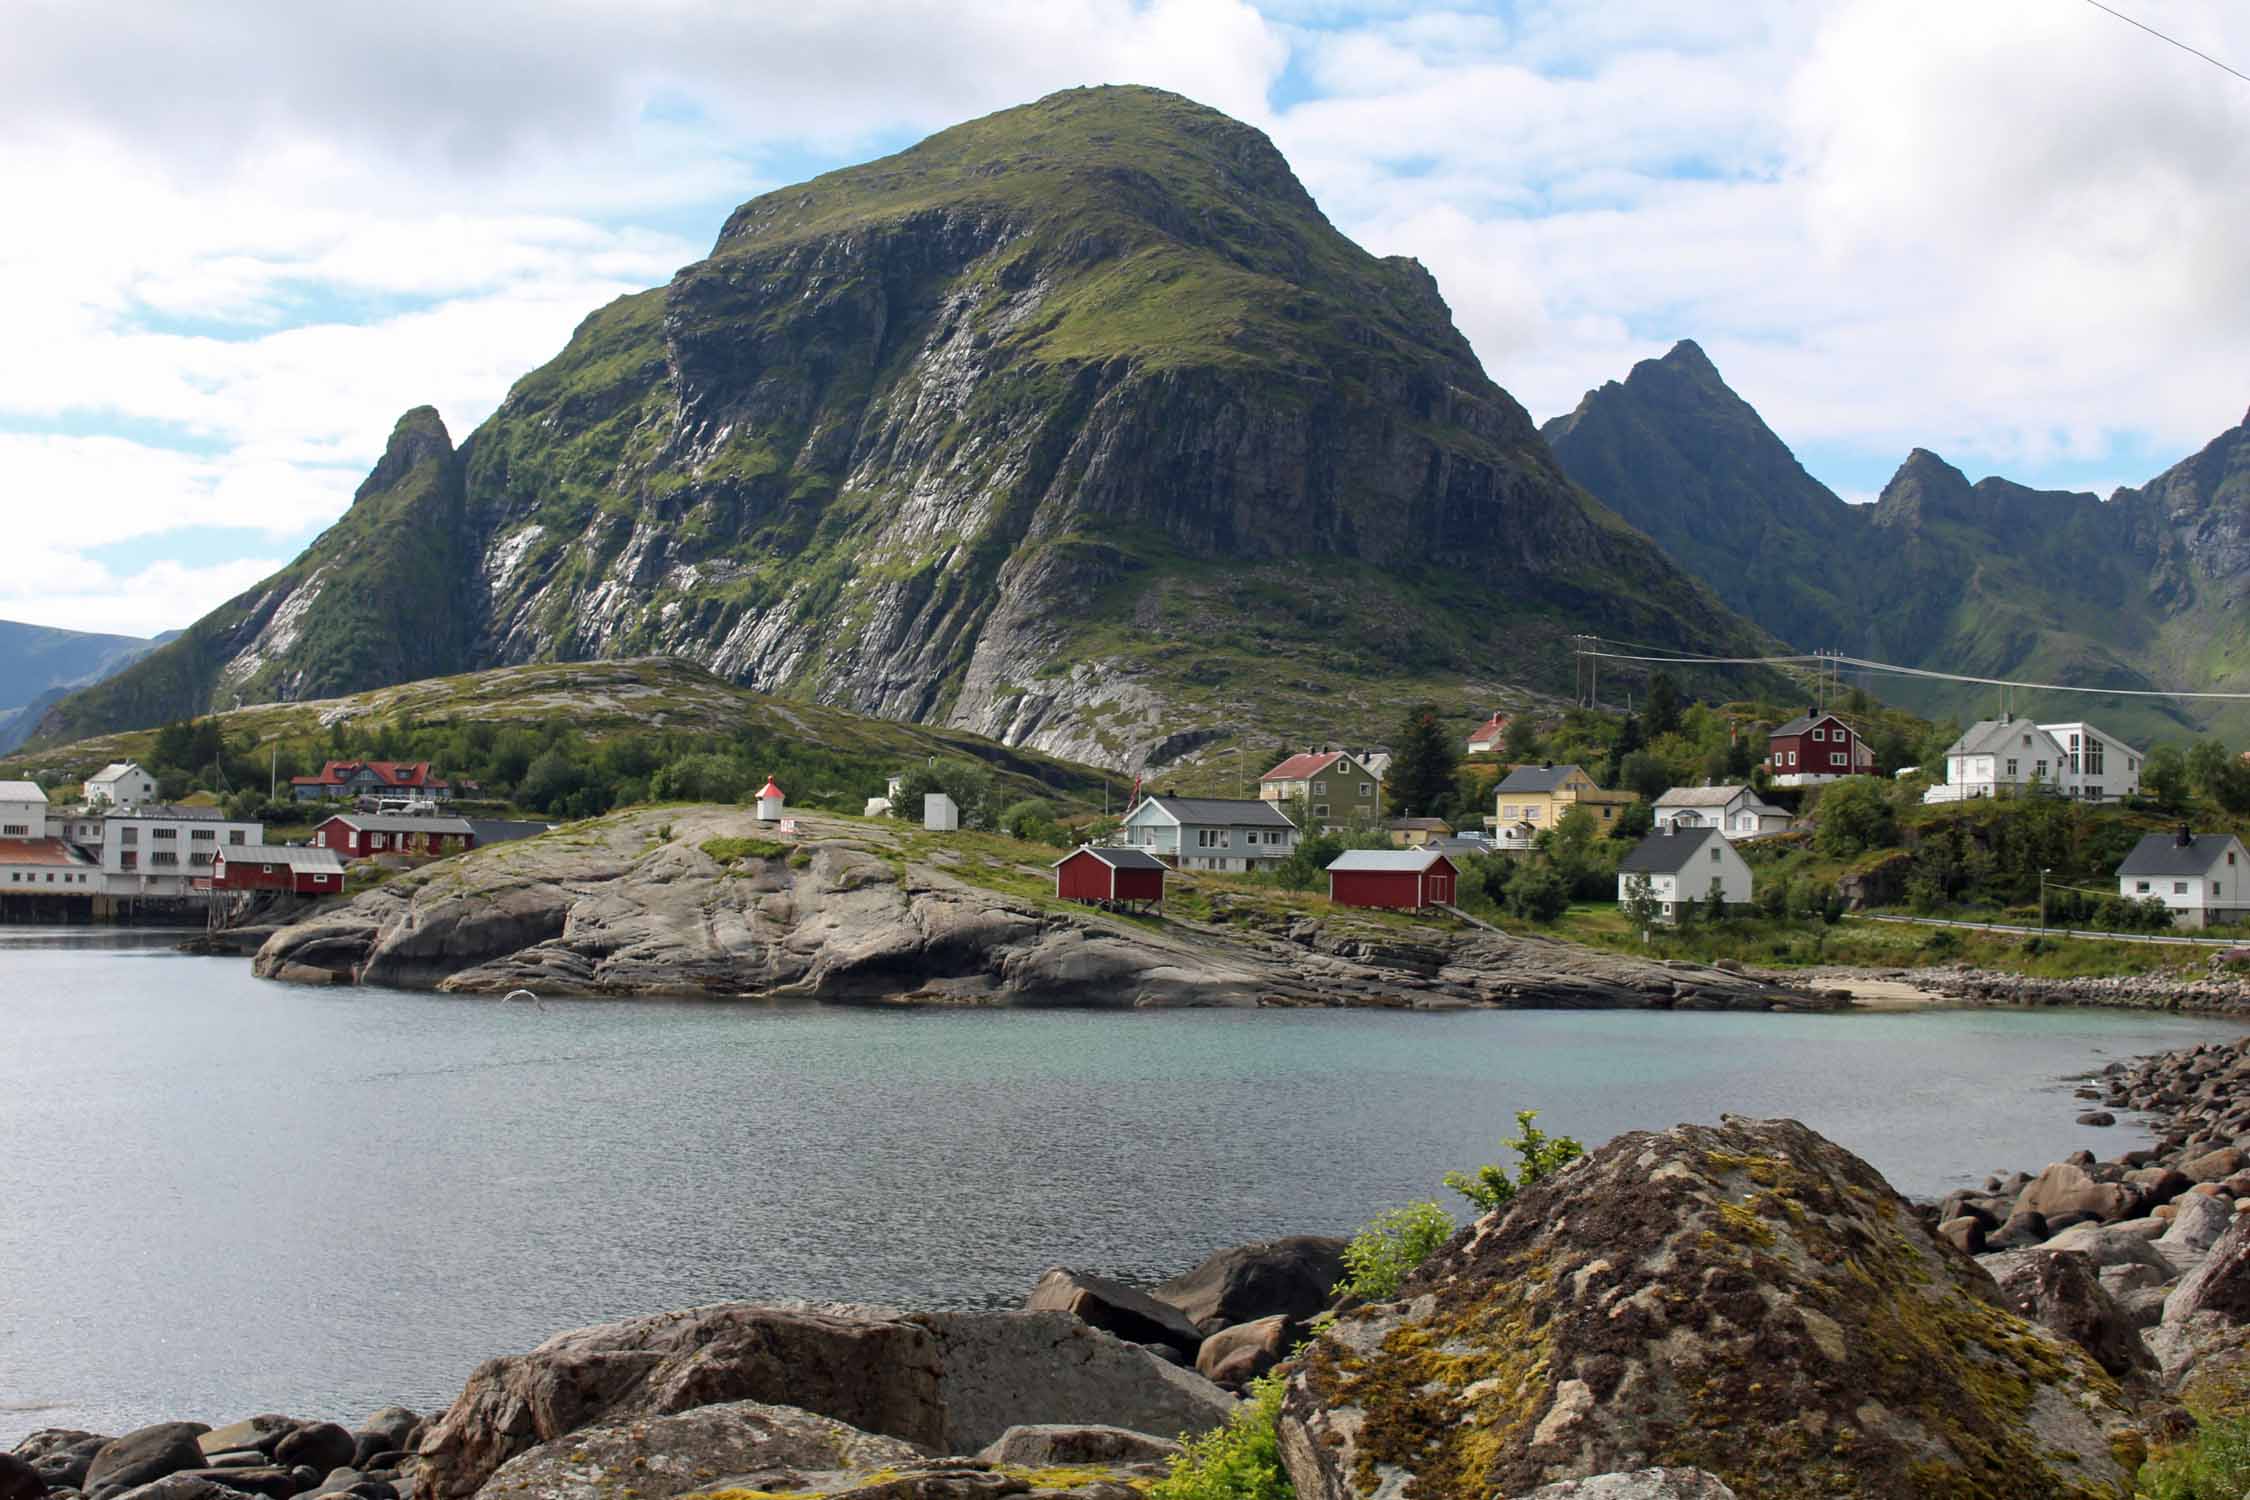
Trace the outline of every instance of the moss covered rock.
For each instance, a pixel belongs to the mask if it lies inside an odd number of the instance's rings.
[[[1291,1382],[1280,1431],[1285,1460],[1305,1500],[1371,1495],[1470,1500],[1523,1493],[1550,1482],[1654,1465],[1703,1468],[1748,1500],[1794,1500],[1806,1496],[1987,1500],[2126,1495],[2141,1451],[2116,1385],[2088,1355],[2005,1309],[1991,1280],[1967,1257],[1933,1237],[1872,1167],[1796,1122],[1728,1119],[1718,1126],[1626,1135],[1458,1235],[1407,1282],[1400,1300],[1349,1313],[1308,1350]]]

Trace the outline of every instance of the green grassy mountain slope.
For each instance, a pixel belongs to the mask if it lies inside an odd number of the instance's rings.
[[[385,610],[344,611],[343,571],[403,538],[326,536],[290,570],[198,626],[191,642],[102,697],[67,702],[41,732],[79,734],[167,716],[188,700],[338,691],[459,666],[677,653],[758,688],[1124,765],[1185,733],[1252,726],[1263,736],[1385,733],[1412,696],[1486,697],[1491,683],[1557,688],[1571,680],[1563,639],[1575,629],[1734,649],[1759,635],[1561,472],[1520,407],[1481,371],[1427,272],[1410,260],[1373,258],[1333,229],[1264,135],[1188,100],[1146,88],[1074,90],[942,132],[908,151],[758,198],[731,215],[709,258],[598,312],[427,480],[412,537],[454,565],[429,662],[401,662],[383,633]]]
[[[2091,494],[2033,490],[1995,476],[1975,483],[1932,452],[1915,449],[1871,506],[1851,506],[1813,479],[1693,343],[1685,343],[1587,395],[1576,410],[1541,429],[1565,470],[1708,581],[1726,602],[1800,649],[1832,649],[1902,665],[1968,674],[2119,688],[2250,686],[2250,644],[2231,603],[2250,570],[2239,519],[2250,496],[2250,434],[2239,428],[2148,487],[2101,500]],[[2170,700],[2047,694],[2030,702],[2042,716],[2091,716],[2142,740],[2189,734],[2211,711]],[[1884,678],[1871,683],[1883,695],[1932,715],[1981,716],[1997,708],[1996,690]]]

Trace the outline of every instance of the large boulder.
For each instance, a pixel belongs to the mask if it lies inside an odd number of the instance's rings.
[[[1189,1361],[1194,1359],[1204,1335],[1180,1310],[1122,1282],[1057,1266],[1043,1273],[1025,1303],[1026,1311],[1062,1311],[1131,1343],[1166,1345],[1178,1351]]]
[[[980,1461],[995,1465],[1034,1469],[1101,1464],[1165,1464],[1183,1453],[1182,1445],[1168,1438],[1107,1425],[1038,1424],[1012,1427],[977,1455]]]
[[[209,1429],[204,1423],[174,1422],[150,1425],[112,1439],[95,1454],[82,1486],[89,1495],[127,1490],[179,1472],[202,1467],[205,1460],[197,1439]]]
[[[2037,1213],[2054,1222],[2069,1216],[2105,1221],[2123,1218],[2138,1203],[2138,1192],[2125,1184],[2100,1182],[2082,1166],[2065,1162],[2050,1165],[2017,1195],[2016,1212]]]
[[[2237,1215],[2214,1241],[2195,1270],[2183,1278],[2166,1300],[2164,1322],[2178,1323],[2199,1314],[2214,1315],[2231,1323],[2250,1322],[2250,1215]]]
[[[1397,1300],[1348,1311],[1298,1357],[1282,1410],[1280,1449],[1302,1500],[1344,1500],[1405,1490],[1422,1500],[1488,1500],[1564,1480],[1652,1466],[1704,1469],[1747,1500],[2002,1494],[2021,1498],[2128,1494],[2138,1442],[2116,1385],[2088,1355],[2008,1310],[1976,1264],[1936,1239],[1872,1167],[1796,1122],[1728,1118],[1720,1125],[1624,1135],[1460,1233],[1412,1275]]]
[[[734,1488],[770,1491],[805,1487],[790,1481],[806,1474],[866,1471],[916,1463],[927,1456],[913,1444],[872,1434],[796,1408],[752,1402],[732,1402],[704,1406],[670,1416],[609,1422],[582,1429],[514,1456],[493,1474],[479,1493],[490,1500],[526,1495],[541,1500],[612,1500],[629,1490],[637,1500],[660,1500],[725,1479],[741,1481]]]
[[[0,1453],[0,1500],[38,1500],[46,1494],[48,1487],[43,1477],[31,1462],[12,1453]]]
[[[474,1493],[501,1464],[520,1452],[598,1422],[667,1415],[723,1402],[751,1401],[798,1407],[860,1429],[948,1453],[972,1452],[1017,1424],[1105,1422],[1164,1433],[1205,1431],[1223,1421],[1234,1400],[1204,1379],[1061,1313],[903,1313],[889,1308],[728,1303],[611,1323],[557,1335],[528,1354],[488,1361],[473,1373],[461,1396],[429,1428],[419,1448],[425,1500],[449,1500]]]
[[[2157,1249],[2171,1264],[2184,1268],[2200,1262],[2231,1225],[2235,1217],[2231,1203],[2223,1199],[2191,1193],[2179,1198],[2170,1225],[2155,1243]]]
[[[357,1451],[357,1442],[353,1435],[339,1424],[328,1422],[317,1422],[298,1427],[281,1438],[272,1450],[277,1463],[286,1467],[301,1465],[312,1469],[323,1475],[336,1468],[351,1465]]]
[[[1334,1301],[1334,1289],[1344,1276],[1344,1239],[1322,1236],[1294,1236],[1229,1248],[1214,1253],[1195,1268],[1158,1286],[1153,1295],[1176,1308],[1204,1334],[1278,1315],[1300,1324],[1316,1316]]]
[[[29,1463],[49,1490],[81,1488],[95,1456],[111,1440],[107,1436],[74,1429],[41,1429],[30,1434],[16,1446],[14,1456]]]
[[[2006,1275],[1994,1275],[2003,1298],[2014,1311],[2085,1349],[2111,1377],[2153,1376],[2157,1368],[2134,1323],[2099,1281],[2096,1267],[2084,1254],[2066,1250],[2035,1250],[1999,1257],[2011,1262]]]
[[[1197,1371],[1223,1386],[1239,1387],[1268,1372],[1284,1358],[1297,1341],[1293,1319],[1278,1314],[1252,1322],[1220,1330],[1204,1340],[1196,1361]]]
[[[247,1494],[203,1475],[184,1471],[176,1471],[171,1474],[145,1484],[116,1493],[117,1500],[250,1500]]]
[[[270,1457],[283,1439],[303,1424],[296,1418],[271,1413],[254,1416],[213,1429],[197,1438],[198,1446],[208,1456],[254,1449]]]

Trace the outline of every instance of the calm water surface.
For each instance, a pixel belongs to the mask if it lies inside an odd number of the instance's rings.
[[[2117,1058],[2241,1032],[2227,1023],[2099,1012],[1937,1012],[1833,1017],[1619,1012],[1408,1014],[1359,1012],[937,1013],[629,1002],[522,1004],[362,990],[312,991],[253,982],[242,960],[179,957],[145,935],[18,932],[0,935],[0,1447],[42,1425],[121,1429],[174,1416],[219,1422],[264,1409],[351,1420],[386,1402],[442,1406],[478,1361],[605,1318],[735,1297],[890,1300],[930,1306],[1012,1303],[1055,1262],[1156,1279],[1227,1243],[1289,1232],[1344,1232],[1382,1208],[1438,1192],[1443,1170],[1495,1158],[1519,1107],[1584,1140],[1731,1112],[1797,1116],[1875,1162],[1905,1192],[1928,1194],[1999,1168],[2034,1168],[2081,1146],[2124,1150],[2138,1133],[2075,1127],[2067,1078]]]

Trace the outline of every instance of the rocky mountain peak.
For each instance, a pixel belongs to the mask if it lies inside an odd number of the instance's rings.
[[[382,456],[354,495],[355,505],[369,496],[392,489],[415,468],[427,462],[450,460],[456,452],[448,431],[435,406],[424,405],[409,410],[397,420]]]

